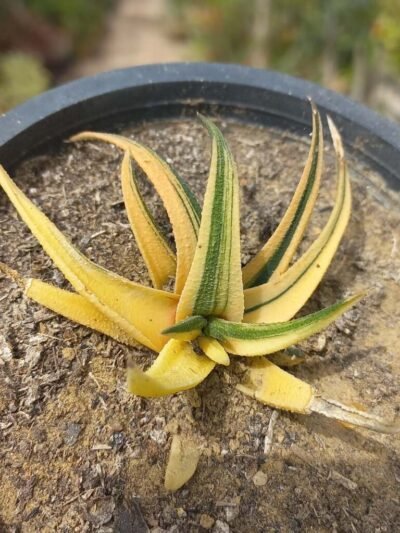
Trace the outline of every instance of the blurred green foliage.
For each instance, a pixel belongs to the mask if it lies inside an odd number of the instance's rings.
[[[21,53],[9,53],[0,56],[0,112],[4,112],[8,109],[13,107],[21,103],[27,99],[40,93],[48,88],[50,81],[49,75],[47,71],[37,59]]]
[[[186,25],[186,35],[192,42],[201,58],[222,61],[239,61],[252,64],[253,58],[252,49],[260,45],[260,30],[264,45],[264,66],[276,69],[317,81],[322,81],[341,90],[350,90],[355,85],[355,93],[360,79],[368,79],[375,69],[390,68],[400,72],[400,0],[197,0],[170,0],[174,10],[182,24]],[[329,77],[337,78],[334,83]],[[264,37],[262,28],[265,24]]]
[[[193,42],[195,54],[202,59],[212,61],[244,61],[251,42],[252,0],[171,0],[172,12],[183,26],[182,31]]]
[[[35,13],[42,16],[46,20],[59,26],[68,32],[71,36],[76,54],[84,53],[87,48],[91,46],[93,42],[98,36],[101,30],[105,14],[115,2],[115,0],[24,0],[24,4]]]

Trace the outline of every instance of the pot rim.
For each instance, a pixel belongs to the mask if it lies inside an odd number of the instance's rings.
[[[190,115],[203,106],[218,105],[223,115],[236,114],[240,119],[252,116],[252,120],[267,123],[272,116],[276,121],[293,126],[300,131],[309,133],[310,113],[308,99],[312,99],[321,110],[332,117],[342,132],[346,145],[355,155],[364,159],[387,179],[393,187],[400,188],[400,126],[366,107],[346,97],[307,81],[274,71],[258,69],[232,64],[210,63],[166,63],[131,67],[102,73],[70,82],[48,91],[17,107],[0,117],[0,162],[9,168],[49,142],[64,137],[97,121],[126,113],[137,118],[145,112],[147,119],[159,116],[175,116],[186,108]]]

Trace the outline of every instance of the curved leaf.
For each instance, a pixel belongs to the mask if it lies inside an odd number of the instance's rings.
[[[93,304],[83,296],[54,286],[37,279],[32,278],[25,280],[25,295],[40,304],[58,314],[72,321],[111,337],[118,341],[131,346],[137,346],[137,339],[131,336],[105,315]]]
[[[323,165],[323,132],[320,117],[316,108],[312,104],[313,132],[310,150],[304,171],[291,202],[285,214],[276,230],[264,246],[257,254],[243,269],[243,280],[245,288],[253,287],[277,279],[288,267],[305,231],[317,197]]]
[[[329,219],[319,236],[301,258],[284,273],[275,282],[271,281],[253,288],[245,290],[245,310],[244,321],[255,323],[270,323],[290,320],[303,306],[314,292],[328,268],[336,252],[347,226],[351,212],[351,189],[340,135],[331,120],[329,123],[337,157],[338,184],[334,209],[333,209]]]
[[[206,317],[212,315],[232,320],[242,320],[244,307],[240,254],[239,190],[239,185],[234,160],[227,144],[220,130],[209,119],[201,118],[212,138],[212,156],[197,245],[192,265],[178,305],[177,314],[177,322],[193,315],[200,315]]]
[[[267,324],[234,323],[212,317],[204,329],[204,334],[219,340],[228,353],[246,356],[266,355],[283,349],[293,345],[324,329],[347,310],[361,299],[365,294],[361,293],[324,309],[303,317],[287,322]]]
[[[161,334],[162,330],[174,323],[177,300],[177,295],[141,286],[107,270],[95,264],[78,251],[47,217],[32,203],[10,178],[4,169],[0,165],[0,185],[4,190],[23,220],[37,239],[45,251],[79,294],[86,298],[121,329],[142,344],[154,350],[160,350],[164,345],[167,339]]]
[[[128,391],[136,395],[144,397],[155,397],[167,395],[193,388],[203,381],[213,369],[215,367],[215,363],[205,356],[200,356],[196,354],[192,347],[188,342],[171,339],[164,347],[151,367],[145,372],[137,368],[128,368]]]
[[[119,135],[93,132],[83,132],[73,136],[70,140],[74,142],[89,140],[95,140],[107,142],[129,152],[131,156],[143,170],[162,199],[172,226],[177,250],[177,268],[175,290],[180,295],[187,278],[192,262],[196,246],[201,214],[201,210],[195,197],[184,180],[180,178],[166,162],[152,150],[137,142]]]
[[[160,289],[164,286],[168,279],[174,277],[176,272],[176,259],[174,254],[146,206],[140,193],[137,184],[132,168],[130,155],[128,151],[124,155],[121,168],[121,182],[125,206],[130,224],[137,243],[147,267],[154,286]]]
[[[229,366],[230,362],[229,356],[225,350],[220,343],[216,340],[208,337],[204,337],[200,336],[197,340],[199,345],[201,349],[205,354],[209,358],[217,364],[221,364],[225,366]]]
[[[393,434],[400,433],[400,423],[399,419],[390,421],[370,413],[347,406],[333,400],[325,399],[317,395],[313,387],[289,373],[281,369],[265,358],[256,358],[246,372],[245,382],[237,386],[239,390],[263,403],[273,407],[303,414],[308,414],[316,412],[325,416],[354,426],[363,427],[377,432]]]

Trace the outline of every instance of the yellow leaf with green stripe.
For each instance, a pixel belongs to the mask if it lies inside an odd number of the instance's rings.
[[[271,324],[236,323],[216,318],[210,318],[207,325],[203,330],[204,335],[217,339],[228,353],[245,356],[266,355],[284,349],[297,343],[324,329],[363,297],[366,293],[361,293],[317,312],[291,321]]]
[[[58,229],[25,195],[10,178],[4,169],[0,165],[0,184],[23,220],[37,239],[45,251],[79,294],[81,294],[131,337],[148,347],[157,350],[164,346],[167,339],[159,332],[174,323],[177,300],[177,295],[139,285],[105,269],[95,264],[78,251]]]
[[[165,161],[152,150],[137,142],[119,135],[93,132],[83,132],[72,137],[71,141],[99,140],[113,144],[120,148],[129,152],[131,156],[143,170],[162,199],[173,229],[177,252],[177,266],[175,292],[181,293],[191,266],[196,246],[201,214],[201,210],[196,199],[185,181],[181,179]]]
[[[204,356],[196,354],[190,343],[183,341],[172,339],[171,338],[162,350],[153,364],[148,370],[144,372],[138,368],[128,368],[128,391],[136,395],[144,397],[157,397],[172,394],[193,388],[203,381],[215,367],[215,363],[208,358]]]
[[[347,226],[351,211],[351,190],[341,138],[333,122],[329,121],[332,136],[334,143],[337,159],[338,184],[335,205],[328,221],[319,236],[302,257],[274,282],[273,281],[245,290],[245,310],[244,321],[255,323],[270,323],[290,320],[303,306],[314,292],[328,268],[335,254]]]
[[[311,215],[318,193],[323,164],[323,132],[320,117],[316,108],[312,105],[313,125],[313,131],[311,145],[305,168],[292,200],[283,218],[274,233],[263,247],[256,255],[243,269],[243,282],[246,289],[277,279],[288,267],[292,258],[298,247]]]
[[[134,173],[132,169],[131,160],[128,150],[124,156],[121,168],[121,181],[124,201],[129,221],[137,243],[147,267],[154,286],[157,288],[162,288],[170,278],[174,277],[176,272],[176,259],[174,254],[145,204],[138,188]]]
[[[179,302],[177,313],[177,322],[193,315],[198,315],[206,317],[211,315],[237,321],[243,318],[244,303],[240,256],[239,186],[235,163],[229,148],[220,130],[209,119],[201,118],[212,138],[212,153],[209,176],[206,190],[197,245],[191,269]]]

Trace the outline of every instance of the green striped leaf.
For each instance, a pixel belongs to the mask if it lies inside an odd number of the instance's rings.
[[[310,150],[304,171],[291,202],[285,214],[276,230],[267,242],[254,258],[243,268],[243,280],[245,288],[257,286],[267,282],[278,279],[281,274],[286,271],[305,231],[317,197],[323,165],[323,132],[320,117],[316,108],[312,104],[313,132]]]
[[[241,320],[243,316],[244,303],[240,256],[239,186],[235,163],[228,146],[220,130],[208,119],[200,117],[212,137],[212,156],[197,245],[191,269],[179,302],[177,313],[177,322],[193,315],[200,315],[206,317],[212,315],[232,320]]]
[[[291,321],[272,324],[258,324],[236,323],[216,318],[210,318],[207,325],[203,330],[204,334],[220,341],[228,353],[245,356],[267,355],[286,348],[299,342],[324,329],[363,297],[366,293],[361,293],[350,298],[339,302],[329,307],[309,315]]]
[[[162,199],[173,229],[177,252],[177,264],[175,292],[180,294],[186,281],[192,262],[196,247],[201,215],[201,209],[195,197],[186,183],[166,162],[151,149],[135,141],[119,135],[93,132],[83,132],[70,138],[72,142],[91,140],[97,140],[107,142],[129,152],[131,156],[143,170]]]
[[[182,320],[171,326],[163,330],[162,334],[176,339],[187,340],[185,341],[193,340],[201,334],[202,330],[207,324],[207,320],[202,316],[198,315],[192,316]]]
[[[121,182],[125,206],[132,230],[139,248],[147,267],[154,286],[160,289],[166,284],[169,279],[175,276],[176,268],[176,259],[174,254],[161,231],[143,200],[138,187],[136,178],[132,168],[130,153],[127,151],[124,156],[121,168]]]
[[[333,122],[329,119],[329,125],[336,153],[338,182],[335,204],[329,219],[319,236],[299,260],[276,280],[245,290],[245,310],[244,321],[255,323],[268,323],[285,321],[291,319],[302,307],[314,292],[328,268],[334,256],[346,229],[351,213],[351,188],[341,138]]]

